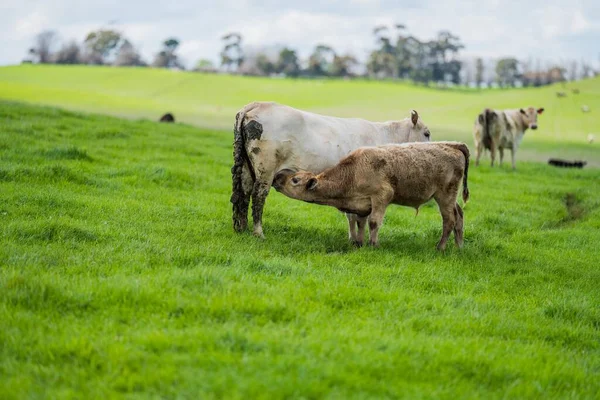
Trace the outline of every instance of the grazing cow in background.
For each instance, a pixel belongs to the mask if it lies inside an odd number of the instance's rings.
[[[372,122],[361,119],[339,118],[320,115],[295,109],[287,106],[268,102],[255,102],[247,105],[237,113],[234,129],[234,165],[232,169],[233,190],[231,200],[233,207],[233,226],[236,231],[241,232],[247,228],[247,215],[251,197],[255,237],[263,237],[262,218],[264,205],[276,172],[283,169],[319,172],[334,165],[350,152],[362,146],[430,140],[430,131],[419,117],[417,112],[413,110],[409,118],[400,121],[380,122]],[[348,216],[349,224],[353,225],[357,221],[352,216]]]
[[[566,92],[562,91],[560,92],[556,92],[556,96],[559,98],[563,98],[568,96],[567,95]]]
[[[175,121],[174,115],[170,113],[166,113],[160,118],[159,122],[172,123],[176,122]]]
[[[469,158],[469,149],[464,143],[452,142],[434,142],[432,143],[410,143],[372,147],[362,147],[354,151],[334,166],[317,175],[306,171],[295,172],[288,170],[279,171],[273,183],[274,188],[289,197],[312,203],[332,206],[343,212],[357,215],[359,228],[358,233],[350,229],[350,237],[359,246],[363,244],[365,224],[368,218],[370,233],[370,245],[378,246],[378,231],[382,224],[385,212],[389,204],[395,204],[417,208],[433,198],[437,202],[443,221],[443,234],[437,246],[438,250],[444,250],[450,233],[454,230],[455,240],[458,247],[463,247],[463,211],[456,201],[461,181],[463,185],[463,201],[467,203],[469,196],[467,181]]]
[[[491,164],[493,167],[496,156],[497,149],[500,155],[500,166],[502,163],[505,149],[511,149],[512,168],[516,170],[515,158],[517,150],[522,140],[527,129],[537,130],[537,115],[543,113],[544,108],[537,108],[530,107],[526,109],[517,109],[497,110],[485,109],[478,117],[475,122],[474,129],[474,135],[476,151],[476,166],[479,165],[479,161],[484,149],[489,150],[491,155]]]

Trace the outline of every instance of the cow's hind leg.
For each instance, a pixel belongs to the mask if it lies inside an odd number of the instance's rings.
[[[271,173],[266,176],[257,177],[256,181],[254,183],[252,194],[252,213],[254,226],[253,227],[253,234],[258,237],[264,238],[262,223],[262,216],[265,203],[267,197],[275,174]]]
[[[455,242],[458,248],[462,248],[464,241],[464,225],[463,210],[457,202],[455,205],[454,213],[456,221],[454,228],[454,232]]]
[[[504,150],[501,146],[498,150],[499,152],[499,166],[502,166],[504,155]]]
[[[248,211],[254,183],[248,167],[245,163],[242,170],[241,183],[242,189],[241,193],[237,193],[235,199],[232,195],[233,209],[233,219],[235,231],[240,232],[247,230],[248,218]]]

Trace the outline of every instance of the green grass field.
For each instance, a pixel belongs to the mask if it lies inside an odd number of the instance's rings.
[[[78,111],[92,112],[136,119],[143,118],[156,120],[166,112],[173,112],[178,120],[204,128],[231,131],[236,112],[244,105],[255,100],[275,101],[304,109],[335,116],[358,117],[374,120],[395,120],[407,117],[411,109],[415,108],[430,127],[435,140],[462,140],[472,146],[472,127],[477,115],[484,108],[544,107],[546,111],[540,118],[540,130],[528,131],[517,159],[544,162],[550,157],[562,157],[587,160],[590,166],[600,167],[600,78],[538,89],[477,91],[428,89],[405,83],[331,80],[291,80],[201,74],[145,68],[125,68],[78,66],[28,66],[0,67],[0,99],[22,101],[62,107]],[[595,134],[598,140],[594,146],[587,145],[586,138],[589,133]],[[558,99],[554,93],[560,89],[568,92],[568,98]],[[585,114],[580,110],[584,103],[593,111]],[[569,89],[577,87],[582,92],[578,95],[571,94]]]
[[[600,170],[563,170],[536,163],[520,163],[518,172],[484,166],[470,172],[471,200],[465,210],[466,247],[460,251],[451,246],[443,255],[434,250],[442,225],[435,205],[428,205],[415,217],[414,210],[391,206],[380,234],[381,248],[354,249],[347,241],[345,217],[333,209],[293,201],[272,190],[265,212],[266,241],[232,233],[230,203],[231,133],[149,122],[136,122],[0,101],[0,398],[324,398],[598,398],[600,387],[600,252],[596,249],[600,239]]]
[[[554,99],[555,88],[481,92],[440,91],[403,84],[368,82],[271,80],[138,69],[27,66],[0,68],[0,98],[13,101],[0,101],[0,399],[43,398],[441,398],[496,398],[591,399],[600,398],[600,186],[600,169],[564,170],[533,161],[550,155],[580,157],[600,167],[597,143],[588,146],[584,137],[600,122],[600,79],[579,83],[581,98]],[[273,100],[329,114],[384,119],[403,118],[411,107],[418,109],[437,139],[471,140],[471,126],[478,109],[486,105],[511,106],[514,102],[546,106],[539,131],[527,134],[517,171],[485,165],[469,170],[470,201],[465,210],[465,247],[440,253],[434,249],[441,232],[441,219],[434,203],[424,206],[416,217],[413,209],[390,206],[380,236],[380,248],[353,248],[348,241],[344,216],[333,209],[291,200],[271,190],[264,213],[265,240],[233,233],[230,206],[233,115],[243,104],[256,99]],[[136,119],[154,119],[167,110],[189,124],[164,124]],[[28,104],[38,103],[127,117],[123,119]],[[583,115],[575,102],[589,104],[593,112]]]

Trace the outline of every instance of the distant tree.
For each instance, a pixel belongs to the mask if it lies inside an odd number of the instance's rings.
[[[226,68],[229,72],[233,66],[238,70],[244,61],[244,56],[242,48],[242,36],[238,33],[233,32],[225,35],[222,38],[224,45],[223,49],[220,54],[221,58],[221,66]]]
[[[212,61],[205,59],[200,59],[196,64],[195,68],[194,69],[195,71],[206,72],[212,72],[216,69]]]
[[[179,40],[175,38],[168,38],[163,42],[163,46],[162,50],[157,53],[154,60],[152,64],[154,67],[163,68],[183,68],[179,62],[178,57],[175,53],[180,44]]]
[[[79,46],[75,41],[72,41],[63,45],[60,50],[53,55],[52,60],[57,64],[78,64],[82,62],[81,55],[81,50]]]
[[[501,87],[514,86],[519,74],[518,73],[518,68],[519,62],[514,58],[503,58],[498,61],[496,65],[496,78],[497,82]]]
[[[35,38],[33,47],[29,49],[29,53],[33,56],[37,57],[37,62],[42,63],[42,64],[51,62],[51,53],[57,42],[58,36],[56,32],[51,30],[47,30],[38,34]]]
[[[330,71],[330,75],[339,77],[346,76],[351,76],[351,69],[358,64],[358,60],[353,56],[348,54],[341,56],[335,55],[332,63]]]
[[[287,76],[294,77],[298,76],[300,72],[300,68],[299,61],[296,51],[286,47],[281,50],[279,56],[276,67],[276,72],[283,73]]]
[[[593,70],[591,66],[589,64],[582,60],[580,66],[581,64],[581,77],[584,78],[588,78],[593,75]]]
[[[310,56],[308,62],[308,67],[306,71],[309,75],[316,76],[323,76],[329,74],[332,67],[333,61],[336,56],[335,51],[329,46],[320,44],[315,47],[313,52]]]
[[[256,66],[260,74],[267,76],[275,72],[277,67],[275,63],[264,53],[259,53],[256,57]]]
[[[569,74],[569,79],[570,81],[574,81],[577,80],[578,76],[578,64],[576,60],[574,60],[570,63]]]
[[[96,64],[105,64],[109,63],[109,60],[123,39],[121,33],[113,30],[105,30],[101,29],[101,30],[90,32],[85,38],[84,43],[87,51],[86,58],[89,63]]]
[[[129,41],[125,39],[118,50],[114,65],[119,66],[146,66],[147,64],[142,60],[141,56],[134,47]]]
[[[477,85],[479,89],[484,80],[484,64],[482,58],[478,58],[476,59],[475,68],[475,81]]]

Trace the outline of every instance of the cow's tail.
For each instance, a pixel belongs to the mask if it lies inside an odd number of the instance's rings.
[[[232,194],[230,200],[233,206],[233,222],[234,230],[238,232],[245,230],[247,223],[247,214],[249,198],[244,192],[243,183],[243,172],[244,164],[246,164],[254,181],[255,179],[245,145],[244,124],[246,113],[254,107],[256,103],[251,103],[237,113],[234,128],[233,158],[234,162],[231,170],[232,174]]]
[[[463,143],[455,142],[454,143],[450,142],[449,145],[454,148],[462,152],[465,160],[465,165],[463,177],[463,187],[462,196],[464,204],[468,202],[470,194],[468,187],[468,177],[469,161],[470,153],[467,145]]]

